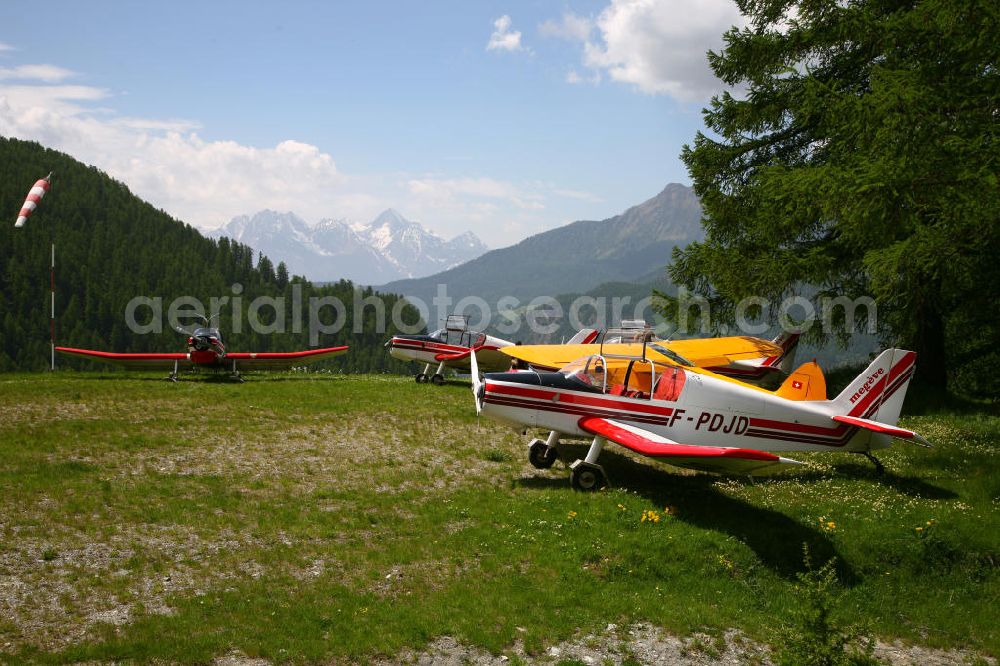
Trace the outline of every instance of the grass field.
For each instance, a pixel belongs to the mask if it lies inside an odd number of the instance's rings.
[[[754,641],[775,642],[777,629],[802,600],[796,587],[806,545],[815,564],[835,558],[842,591],[835,610],[838,621],[867,622],[880,638],[943,648],[967,648],[984,655],[1000,654],[1000,574],[1000,418],[977,413],[913,415],[902,420],[937,444],[931,451],[900,444],[881,455],[889,474],[878,479],[865,459],[845,454],[795,455],[809,467],[758,483],[685,473],[609,448],[601,457],[614,488],[590,495],[572,491],[563,465],[541,473],[526,463],[526,436],[476,418],[467,384],[417,385],[410,378],[304,375],[251,378],[246,384],[193,380],[173,384],[137,375],[58,373],[54,375],[0,375],[0,661],[63,662],[97,660],[208,661],[234,652],[276,661],[366,660],[420,648],[443,635],[500,655],[519,640],[530,655],[571,637],[643,620],[679,636],[738,629]],[[571,459],[583,449],[569,446],[563,454]]]

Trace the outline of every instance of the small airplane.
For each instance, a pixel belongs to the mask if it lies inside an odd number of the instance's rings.
[[[825,378],[815,361],[802,365],[774,392],[674,360],[639,356],[593,354],[579,359],[556,372],[522,371],[486,374],[482,381],[472,355],[473,391],[477,412],[520,428],[543,428],[550,431],[547,441],[535,438],[529,445],[529,462],[538,469],[550,468],[557,458],[560,438],[593,438],[586,456],[570,464],[572,487],[581,490],[594,490],[607,485],[607,476],[597,460],[608,440],[640,454],[662,460],[674,466],[719,473],[759,475],[802,463],[773,453],[791,451],[841,451],[861,453],[874,463],[880,474],[885,470],[870,451],[888,447],[894,437],[930,447],[921,435],[896,425],[908,385],[915,368],[915,352],[888,348],[834,399],[827,400]]]
[[[447,367],[467,370],[470,366],[470,354],[474,351],[481,355],[479,361],[482,367],[488,370],[505,370],[510,367],[511,358],[499,352],[503,348],[515,346],[515,343],[468,329],[468,315],[449,315],[443,328],[426,335],[395,335],[385,345],[392,357],[405,361],[416,361],[425,363],[425,367],[415,378],[417,383],[431,382],[439,385],[444,382],[443,370]],[[439,364],[433,375],[428,374],[433,363]]]
[[[293,352],[226,352],[219,328],[211,326],[209,318],[201,317],[205,325],[190,332],[187,339],[188,352],[184,353],[116,353],[56,346],[56,351],[64,354],[123,366],[132,369],[173,369],[167,379],[177,382],[180,369],[207,369],[217,371],[229,371],[233,379],[243,382],[241,370],[280,370],[311,363],[340,355],[348,350],[348,346],[342,346]],[[178,332],[187,333],[185,329],[178,327]]]
[[[623,320],[621,326],[602,330],[584,329],[578,333],[579,342],[572,340],[562,345],[527,345],[504,348],[503,353],[519,361],[522,366],[543,370],[556,370],[576,359],[593,353],[597,345],[614,355],[639,355],[645,343],[651,355],[672,358],[681,364],[704,368],[713,372],[745,381],[755,382],[776,374],[786,374],[793,369],[795,352],[800,336],[799,331],[783,332],[770,341],[750,336],[738,336],[676,340],[659,339],[648,324],[641,320]]]

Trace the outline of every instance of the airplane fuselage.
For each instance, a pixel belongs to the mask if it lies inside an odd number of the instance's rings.
[[[197,366],[209,368],[215,367],[220,368],[224,366],[226,351],[220,332],[214,328],[198,328],[188,337],[187,344],[188,359]]]
[[[591,437],[589,433],[580,427],[581,418],[595,416],[617,420],[684,444],[756,449],[766,451],[864,451],[888,447],[892,438],[832,421],[836,409],[829,401],[792,401],[765,391],[703,373],[685,372],[682,385],[673,391],[660,391],[663,397],[649,396],[612,395],[598,388],[588,387],[559,372],[487,373],[482,391],[483,413],[502,422],[557,432],[569,437]],[[883,391],[866,396],[852,407],[851,415],[869,418],[895,389],[890,383]]]
[[[509,341],[481,334],[481,339],[472,338],[465,344],[453,344],[430,335],[395,335],[387,345],[391,356],[400,360],[417,362],[434,365],[444,363],[446,367],[469,370],[470,362],[466,354],[472,346],[477,346],[478,361],[485,369],[492,370],[508,369],[512,360],[497,350],[502,347],[512,345]],[[447,358],[451,356],[460,356],[455,359]]]

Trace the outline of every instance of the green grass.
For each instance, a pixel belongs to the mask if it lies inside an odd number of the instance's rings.
[[[794,455],[811,464],[803,471],[757,483],[684,473],[610,449],[601,457],[614,488],[592,495],[572,492],[563,465],[541,473],[526,463],[526,437],[475,416],[467,383],[427,386],[399,377],[276,376],[252,378],[244,385],[187,380],[175,385],[142,375],[0,375],[0,582],[0,662],[116,660],[208,661],[233,651],[283,662],[390,657],[446,634],[499,654],[520,638],[529,652],[613,624],[648,621],[680,636],[737,628],[756,640],[771,641],[800,601],[795,593],[805,543],[816,565],[835,557],[843,592],[835,614],[846,623],[868,621],[879,638],[996,654],[1000,539],[999,417],[973,413],[937,413],[903,419],[937,445],[931,451],[898,444],[881,455],[889,474],[880,480],[862,458],[843,454]],[[639,518],[650,509],[662,515],[656,524]],[[566,446],[569,461],[584,449]]]

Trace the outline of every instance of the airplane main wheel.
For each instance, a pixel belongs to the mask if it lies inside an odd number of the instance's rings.
[[[434,374],[430,379],[431,382],[436,385],[442,385],[444,382],[444,378],[442,374]]]
[[[572,465],[571,482],[574,489],[582,491],[594,491],[607,486],[607,479],[603,469],[599,465],[593,464],[578,460]]]
[[[545,442],[539,439],[534,439],[529,446],[529,454],[528,458],[531,465],[538,469],[547,469],[552,467],[558,457],[555,447],[549,448]]]
[[[415,379],[416,383],[424,383],[428,381],[428,376],[424,373],[420,373],[416,375]]]

